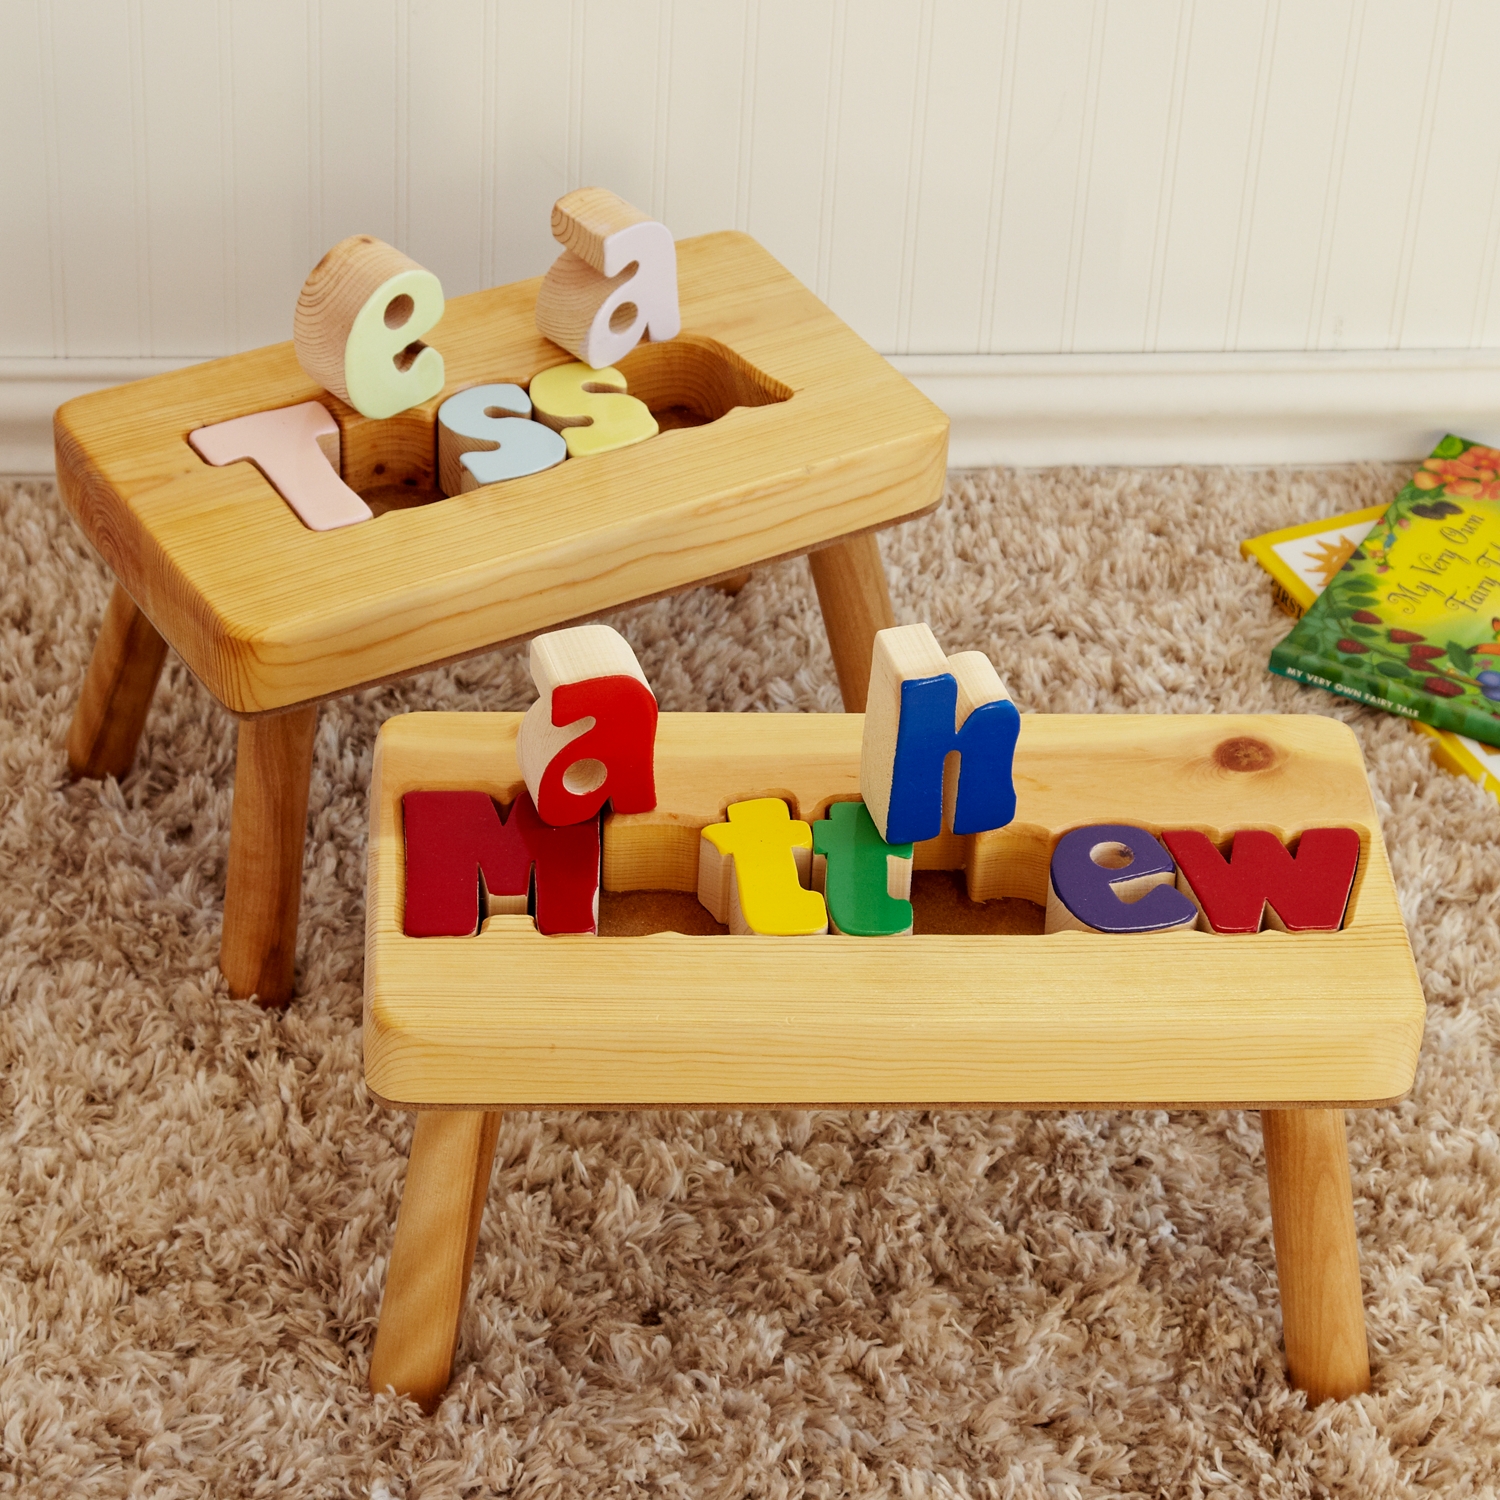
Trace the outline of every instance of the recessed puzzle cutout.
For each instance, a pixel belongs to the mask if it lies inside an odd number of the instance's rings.
[[[565,196],[553,210],[553,229],[565,249],[538,291],[537,328],[578,360],[450,393],[438,406],[446,375],[442,354],[425,340],[442,318],[445,303],[439,279],[404,254],[369,235],[353,235],[330,250],[308,276],[295,306],[293,343],[302,368],[340,403],[334,411],[318,402],[235,417],[189,433],[189,444],[210,464],[252,461],[305,526],[322,531],[546,471],[569,459],[593,459],[674,429],[711,425],[736,407],[757,407],[788,400],[793,392],[712,338],[680,335],[675,246],[669,231],[611,193],[590,187]],[[331,478],[309,455],[310,436],[334,435]],[[386,448],[403,456],[396,466],[369,456]]]
[[[993,835],[1011,823],[1018,808],[1013,765],[1023,721],[990,663],[979,652],[946,657],[926,625],[885,630],[876,636],[870,712],[865,715],[858,784],[865,797],[830,797],[822,816],[805,821],[782,795],[736,796],[726,786],[723,819],[678,826],[672,808],[662,809],[676,890],[686,874],[703,908],[734,935],[780,938],[921,936],[911,897],[914,869],[944,842]],[[403,931],[409,937],[474,935],[487,913],[517,913],[524,897],[541,933],[598,933],[598,900],[615,830],[658,810],[654,762],[658,717],[656,700],[628,643],[609,627],[593,624],[535,637],[529,660],[539,696],[521,722],[515,752],[525,785],[506,821],[487,792],[413,791],[405,794],[406,904]],[[1348,827],[1309,827],[1290,848],[1264,827],[1235,833],[1227,858],[1201,829],[1152,831],[1135,823],[1109,822],[1063,829],[1050,841],[1044,931],[1128,936],[1190,931],[1230,934],[1337,931],[1343,926],[1360,861],[1360,832]],[[631,878],[621,889],[643,890],[639,857],[619,855]],[[915,835],[897,842],[882,836],[878,817]]]

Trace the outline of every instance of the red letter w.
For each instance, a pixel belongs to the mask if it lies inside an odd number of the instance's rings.
[[[1192,831],[1166,832],[1160,836],[1180,869],[1179,887],[1194,899],[1208,928],[1217,933],[1252,933],[1260,930],[1264,916],[1269,925],[1289,932],[1338,930],[1341,926],[1359,860],[1359,833],[1353,828],[1314,828],[1302,833],[1295,857],[1270,831],[1245,829],[1235,834],[1228,861],[1202,832]]]

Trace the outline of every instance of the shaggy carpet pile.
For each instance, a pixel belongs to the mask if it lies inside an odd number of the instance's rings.
[[[1478,787],[1440,771],[1409,725],[1266,675],[1267,652],[1288,624],[1236,544],[1257,531],[1390,498],[1404,469],[1372,466],[1323,471],[1095,470],[955,474],[939,512],[882,538],[899,619],[927,619],[948,649],[987,651],[1024,709],[1080,712],[1290,711],[1332,714],[1353,723],[1364,747],[1430,1008],[1417,1086],[1405,1104],[1349,1118],[1374,1393],[1311,1411],[1285,1381],[1260,1128],[1254,1114],[897,1112],[514,1114],[504,1120],[452,1390],[433,1419],[364,1387],[412,1119],[373,1104],[361,1081],[360,1033],[366,796],[377,724],[404,710],[521,708],[531,697],[522,650],[510,649],[337,702],[321,714],[311,801],[297,1001],[281,1016],[229,998],[216,966],[233,773],[233,724],[172,658],[135,767],[123,783],[68,782],[62,745],[108,582],[47,483],[0,484],[0,1493],[31,1497],[890,1496],[1057,1500],[1104,1496],[1494,1496],[1500,1483],[1500,1144],[1495,1061],[1500,1029],[1500,808]],[[835,711],[840,703],[815,598],[802,561],[763,569],[737,597],[704,589],[617,615],[667,710]]]

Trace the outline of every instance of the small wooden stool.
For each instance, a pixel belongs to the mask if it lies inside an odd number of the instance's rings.
[[[241,725],[220,964],[233,993],[283,1005],[292,995],[307,802],[318,702],[630,604],[743,573],[761,563],[808,553],[846,708],[863,708],[875,631],[895,623],[873,532],[932,510],[942,493],[948,420],[749,237],[726,232],[678,244],[682,335],[667,343],[641,345],[619,363],[632,391],[658,415],[663,431],[649,441],[443,500],[436,488],[435,410],[453,391],[484,382],[519,382],[572,357],[535,332],[536,279],[453,299],[432,338],[445,357],[448,384],[438,397],[386,421],[369,420],[312,384],[286,343],[79,398],[60,408],[55,423],[58,482],[67,504],[117,578],[67,744],[75,775],[123,775],[131,764],[168,644]],[[200,425],[319,399],[339,422],[342,477],[383,514],[337,531],[310,532],[250,463],[208,467],[186,442]]]
[[[514,753],[519,714],[414,714],[387,721],[378,738],[372,779],[365,1020],[365,1078],[378,1098],[419,1113],[371,1366],[371,1388],[412,1394],[430,1411],[447,1386],[503,1108],[559,1107],[1247,1108],[1261,1110],[1289,1373],[1314,1403],[1368,1389],[1369,1374],[1343,1111],[1393,1102],[1412,1086],[1425,1009],[1357,742],[1344,724],[1317,716],[1025,716],[1016,759],[1017,819],[1006,829],[917,845],[917,869],[965,869],[972,898],[1045,901],[1051,848],[1066,828],[1108,821],[1221,833],[1253,826],[1288,835],[1325,823],[1358,828],[1362,856],[1344,930],[1332,933],[922,936],[902,938],[541,937],[527,917],[492,916],[476,938],[405,938],[401,797],[412,790],[482,790],[507,803],[523,788]],[[698,833],[734,800],[771,794],[791,800],[793,817],[812,818],[857,793],[863,716],[663,714],[658,725],[656,812],[607,819],[603,847],[604,889],[695,891]]]

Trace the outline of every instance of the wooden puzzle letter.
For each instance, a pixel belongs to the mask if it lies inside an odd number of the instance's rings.
[[[804,887],[811,871],[812,835],[807,822],[791,820],[786,804],[777,798],[761,798],[729,805],[727,822],[705,826],[700,838],[698,896],[716,920],[727,923],[734,934],[803,936],[827,933],[828,913],[823,896]]]
[[[545,935],[597,934],[599,909],[601,836],[598,816],[562,828],[542,821],[529,794],[518,796],[509,821],[517,827],[534,867],[534,918],[538,931]]]
[[[626,393],[626,377],[614,369],[593,369],[582,363],[570,363],[539,373],[530,382],[530,396],[537,420],[562,433],[570,457],[589,456],[643,441],[659,432],[658,424],[644,403]]]
[[[910,898],[914,849],[910,843],[891,845],[882,840],[863,802],[840,802],[830,806],[827,819],[813,823],[813,885],[825,895],[830,926],[837,933],[858,936],[909,935],[913,929],[913,910]]]
[[[355,235],[340,242],[326,254],[305,280],[294,312],[294,346],[299,363],[312,378],[367,417],[384,419],[425,401],[442,391],[445,365],[439,352],[420,341],[444,315],[444,297],[437,277],[399,251],[369,235]]]
[[[493,904],[497,898],[509,901],[508,910],[526,912],[532,861],[515,818],[504,824],[493,800],[481,791],[421,791],[408,793],[402,798],[406,872],[403,932],[409,937],[468,936],[477,932],[483,911],[480,903],[481,883]]]
[[[445,400],[437,413],[439,485],[449,497],[487,484],[540,472],[561,463],[568,455],[564,438],[550,427],[528,420],[533,406],[527,393],[513,383],[472,387]]]
[[[485,915],[528,912],[534,883],[534,915],[538,930],[548,935],[597,933],[600,841],[598,819],[559,830],[542,823],[527,793],[519,796],[508,819],[503,820],[492,798],[480,791],[409,792],[402,798],[406,857],[406,891],[403,931],[409,937],[474,935]]]
[[[876,636],[861,755],[860,787],[877,829],[889,843],[915,842],[937,836],[945,826],[962,835],[1006,826],[1016,814],[1012,765],[1021,720],[992,664],[978,651],[946,657],[928,626],[921,624],[882,630]],[[957,769],[948,769],[948,756],[957,751]]]
[[[658,704],[629,645],[616,631],[604,625],[588,625],[538,636],[530,644],[530,669],[540,696],[523,718],[516,747],[521,770],[541,818],[557,827],[593,818],[608,799],[617,813],[650,812],[656,805],[653,756]]]
[[[1045,929],[1049,933],[1068,929],[1113,934],[1162,931],[1194,926],[1198,910],[1172,883],[1177,872],[1168,851],[1145,830],[1127,825],[1095,825],[1070,831],[1060,838],[1052,856]]]
[[[339,427],[320,402],[308,402],[287,408],[257,413],[200,428],[188,435],[189,444],[209,464],[217,466],[248,460],[261,472],[307,527],[316,531],[330,530],[372,518],[370,507],[339,477]]]
[[[676,337],[680,329],[675,247],[670,231],[606,189],[584,188],[563,196],[553,208],[552,229],[564,251],[544,278],[536,303],[536,326],[543,335],[598,370],[627,355],[644,336],[658,342]]]
[[[1179,866],[1178,887],[1199,907],[1199,928],[1220,933],[1255,933],[1265,924],[1287,932],[1340,930],[1359,861],[1360,843],[1358,831],[1345,827],[1307,829],[1299,839],[1295,855],[1273,834],[1264,830],[1241,830],[1234,835],[1228,861],[1202,831],[1165,832],[1161,837]]]

